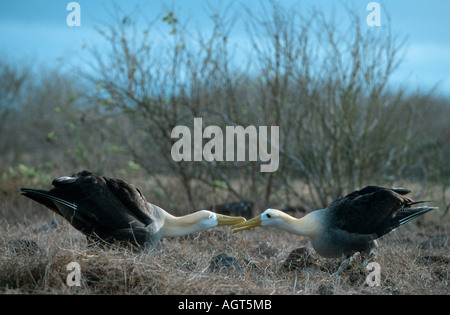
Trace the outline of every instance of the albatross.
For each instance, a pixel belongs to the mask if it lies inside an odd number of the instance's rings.
[[[90,242],[101,240],[107,243],[129,243],[147,248],[156,248],[161,238],[180,236],[209,229],[218,226],[238,224],[246,220],[242,217],[237,217],[222,215],[206,210],[202,210],[183,216],[174,216],[161,208],[148,202],[139,190],[133,185],[123,180],[110,178],[94,174],[85,170],[73,175],[56,178],[52,181],[53,188],[49,190],[22,188],[21,193],[25,196],[42,204],[67,220],[71,225],[84,234]]]
[[[427,201],[415,201],[405,196],[410,190],[402,188],[386,188],[375,186],[367,186],[334,201],[324,209],[313,211],[301,218],[295,218],[279,210],[273,209],[267,209],[260,215],[240,224],[235,225],[230,228],[233,234],[251,228],[261,226],[272,226],[302,236],[309,237],[314,250],[321,256],[327,258],[348,257],[356,253],[376,253],[377,245],[376,240],[400,226],[432,210],[437,209],[436,207],[411,207]]]

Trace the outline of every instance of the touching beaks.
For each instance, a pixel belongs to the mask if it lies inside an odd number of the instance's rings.
[[[235,225],[241,223],[245,223],[246,221],[246,219],[242,217],[226,216],[227,215],[216,214],[217,220],[217,224],[218,226],[222,226]]]
[[[233,225],[230,229],[231,233],[233,234],[239,232],[243,230],[250,229],[252,228],[261,226],[261,217],[260,215],[258,216],[253,218],[245,222],[239,224]]]

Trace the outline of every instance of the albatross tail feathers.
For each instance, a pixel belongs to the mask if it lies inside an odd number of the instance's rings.
[[[428,212],[439,208],[435,207],[416,207],[414,208],[410,208],[402,210],[398,212],[397,211],[396,217],[392,220],[391,224],[384,229],[380,231],[376,232],[378,238],[392,231],[410,221]]]
[[[400,219],[397,226],[400,226],[424,214],[428,212],[439,208],[435,207],[415,207],[417,208],[412,208],[408,209],[408,213],[409,212],[411,211],[412,213],[403,218]]]
[[[45,205],[47,205],[46,201],[49,199],[52,201],[59,203],[70,208],[74,210],[77,210],[77,205],[75,204],[54,196],[50,195],[47,191],[34,189],[22,188],[21,190],[23,195],[24,195],[34,200],[44,204]]]
[[[76,204],[52,195],[47,192],[48,191],[42,190],[33,189],[25,188],[21,189],[22,194],[29,198],[38,202],[46,206],[58,214],[64,216],[55,204],[57,203],[66,207],[72,210],[74,214],[79,213],[83,214],[86,217],[92,220],[92,219],[97,221],[97,218],[95,214],[91,212],[80,207]]]

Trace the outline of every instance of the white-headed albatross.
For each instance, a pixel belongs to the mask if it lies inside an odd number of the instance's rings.
[[[62,177],[53,180],[52,184],[54,187],[50,191],[22,188],[22,194],[44,205],[69,221],[73,227],[85,234],[89,241],[100,239],[108,243],[123,242],[150,248],[156,247],[159,239],[166,237],[175,237],[209,229],[216,226],[237,224],[246,221],[241,217],[234,217],[217,214],[206,210],[202,210],[183,216],[175,217],[159,207],[148,202],[138,189],[133,185],[119,179],[114,179],[96,175],[88,171],[83,171],[74,175]]]
[[[374,186],[368,186],[360,190],[351,193],[334,201],[325,209],[313,211],[301,218],[294,218],[281,211],[273,209],[267,209],[260,215],[240,224],[235,225],[231,227],[231,232],[235,233],[247,229],[260,226],[272,226],[303,236],[310,237],[313,248],[320,256],[328,258],[340,257],[344,255],[348,256],[357,252],[369,252],[377,247],[376,239],[390,232],[396,228],[427,212],[438,208],[435,207],[410,207],[413,205],[424,201],[415,202],[411,199],[404,196],[411,191],[401,188],[385,188]]]

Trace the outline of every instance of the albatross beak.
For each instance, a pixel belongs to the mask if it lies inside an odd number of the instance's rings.
[[[216,214],[217,218],[218,226],[233,225],[245,222],[246,220],[245,218],[241,217],[228,216],[219,214]]]
[[[261,216],[257,216],[245,222],[238,224],[235,225],[230,228],[231,233],[233,234],[239,232],[243,230],[250,229],[252,228],[261,226]]]

